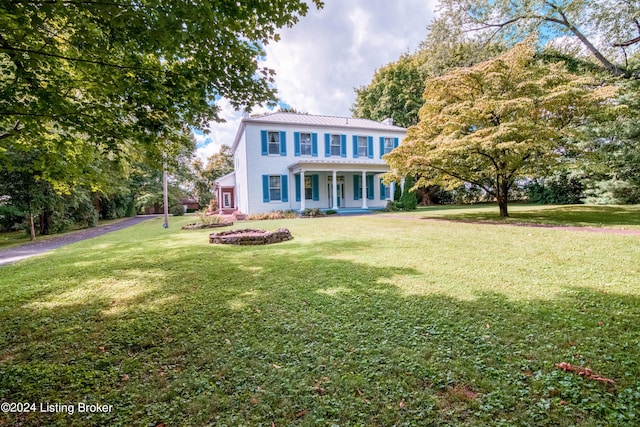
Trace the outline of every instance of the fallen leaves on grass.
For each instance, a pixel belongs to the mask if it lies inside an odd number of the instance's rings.
[[[561,369],[564,371],[572,372],[576,374],[593,380],[607,383],[611,384],[615,384],[614,380],[608,378],[602,377],[594,373],[591,369],[584,367],[575,366],[565,362],[555,364],[556,367]]]

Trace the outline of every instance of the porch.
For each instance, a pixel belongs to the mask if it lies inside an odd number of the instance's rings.
[[[382,175],[390,170],[385,162],[349,162],[304,161],[288,166],[294,182],[293,188],[294,196],[291,200],[291,209],[303,211],[309,208],[318,208],[324,210],[334,210],[342,214],[362,214],[371,209],[382,209],[386,207],[387,201],[393,199],[394,185],[385,185],[382,181]]]

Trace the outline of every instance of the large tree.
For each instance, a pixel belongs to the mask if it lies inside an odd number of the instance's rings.
[[[440,0],[440,15],[443,20],[448,21],[451,28],[459,28],[482,35],[488,39],[499,37],[506,41],[517,41],[533,33],[539,33],[546,36],[574,36],[582,45],[609,73],[619,76],[638,78],[637,70],[630,67],[627,61],[628,57],[640,49],[640,3],[636,0],[530,0],[524,1],[502,0]]]
[[[417,185],[436,184],[451,188],[466,182],[479,187],[497,200],[501,216],[507,217],[509,193],[517,179],[545,173],[554,166],[569,148],[571,141],[579,136],[579,125],[585,124],[598,111],[606,107],[607,100],[615,94],[615,89],[609,86],[596,87],[596,81],[570,73],[562,63],[547,64],[536,57],[536,49],[533,41],[529,40],[518,45],[494,59],[466,68],[456,69],[443,76],[427,80],[424,94],[425,104],[420,111],[420,122],[409,129],[403,144],[386,157],[395,175],[413,174],[421,177]]]
[[[147,158],[160,162],[163,156],[172,156],[172,145],[189,143],[189,127],[205,128],[210,121],[219,120],[217,100],[224,96],[233,106],[246,108],[274,99],[273,71],[260,66],[258,58],[264,54],[262,46],[278,38],[277,29],[295,24],[309,9],[303,0],[286,1],[270,0],[257,2],[160,0],[55,1],[4,1],[0,3],[0,153],[0,167],[7,167],[10,159],[2,154],[10,150],[27,151],[46,140],[46,150],[40,150],[43,156],[24,168],[32,170],[42,169],[47,155],[73,156],[78,146],[89,145],[106,155],[125,156],[133,151],[144,153]],[[319,7],[323,6],[321,0],[312,0]]]

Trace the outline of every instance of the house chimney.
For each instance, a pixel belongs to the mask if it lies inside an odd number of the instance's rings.
[[[387,125],[391,125],[392,127],[393,123],[393,118],[387,118],[383,120],[382,119],[381,123]]]

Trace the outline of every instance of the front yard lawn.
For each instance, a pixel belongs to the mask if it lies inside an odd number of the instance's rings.
[[[638,425],[640,414],[640,237],[531,227],[498,227],[480,224],[426,221],[399,213],[397,219],[377,215],[237,223],[235,228],[289,228],[295,239],[277,245],[240,247],[208,244],[209,230],[179,230],[193,218],[173,218],[170,230],[162,230],[160,218],[57,250],[50,254],[0,268],[0,401],[69,405],[58,412],[0,413],[0,425],[240,426],[543,425]],[[111,411],[78,413],[79,403],[112,405]],[[563,370],[555,365],[563,362],[593,371]]]

